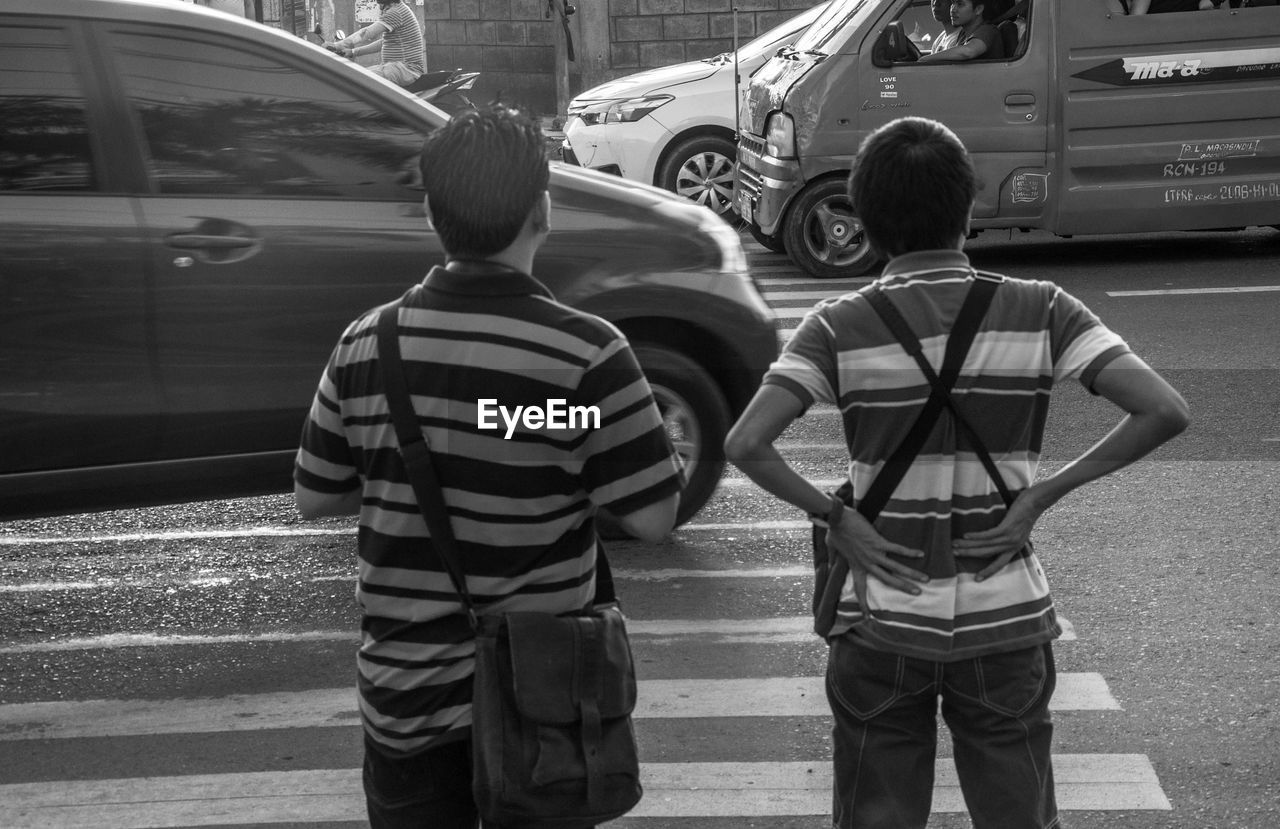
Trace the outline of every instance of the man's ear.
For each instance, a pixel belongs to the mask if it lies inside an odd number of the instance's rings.
[[[429,197],[424,195],[423,202],[423,207],[426,218],[428,229],[434,231],[435,229],[432,212],[429,201]]]
[[[536,200],[531,214],[531,218],[534,229],[541,233],[549,232],[550,228],[550,223],[549,219],[551,210],[549,191],[543,191],[540,197]]]

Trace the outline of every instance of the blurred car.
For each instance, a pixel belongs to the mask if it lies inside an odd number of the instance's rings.
[[[587,90],[570,101],[562,154],[567,162],[664,188],[724,215],[733,209],[733,166],[736,156],[734,53],[726,52],[714,57],[636,73]],[[820,15],[826,2],[800,13],[738,48],[737,63],[743,89],[747,77],[782,47],[790,44]]]
[[[395,299],[444,257],[426,224],[417,161],[424,135],[445,121],[443,112],[300,38],[234,17],[164,0],[8,0],[0,14],[0,503],[0,519],[288,491],[297,439],[323,366],[345,325],[364,309]],[[674,440],[692,467],[680,518],[687,519],[710,496],[723,470],[722,438],[778,349],[772,316],[750,278],[738,235],[719,218],[659,190],[553,162],[553,230],[538,257],[535,274],[563,301],[612,321],[628,335],[650,379]]]

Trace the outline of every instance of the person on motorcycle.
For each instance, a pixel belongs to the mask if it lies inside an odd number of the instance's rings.
[[[381,63],[370,70],[403,87],[412,83],[425,72],[426,66],[424,39],[422,30],[413,11],[400,0],[378,0],[380,11],[379,19],[349,36],[330,44],[327,48],[351,59],[381,49]]]

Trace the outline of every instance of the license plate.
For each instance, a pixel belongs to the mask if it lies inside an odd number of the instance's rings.
[[[746,223],[753,223],[753,205],[752,200],[747,192],[743,191],[738,194],[737,205],[737,210],[740,216]]]

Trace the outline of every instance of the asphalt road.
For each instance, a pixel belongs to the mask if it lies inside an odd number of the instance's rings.
[[[1035,537],[1071,635],[1057,645],[1056,756],[1066,826],[1075,829],[1270,829],[1280,825],[1280,423],[1280,232],[1258,232],[1060,240],[1034,233],[981,237],[969,245],[976,266],[1053,281],[1079,296],[1185,393],[1196,418],[1189,432],[1151,458],[1066,500],[1045,517]],[[0,524],[0,826],[360,826],[359,743],[352,693],[355,635],[353,537],[346,521],[301,522],[286,496]],[[616,542],[610,547],[631,626],[645,710],[636,723],[649,782],[639,815],[614,824],[629,829],[823,827],[829,729],[821,696],[823,645],[808,633],[807,524],[731,472],[709,507],[662,545]],[[1062,464],[1102,435],[1118,416],[1109,405],[1074,387],[1062,387],[1051,413],[1044,465]],[[749,254],[785,333],[817,297],[864,283],[808,281],[779,256],[749,244]],[[842,473],[834,413],[815,411],[786,435],[785,451],[817,481]],[[967,827],[943,767],[931,827]]]

